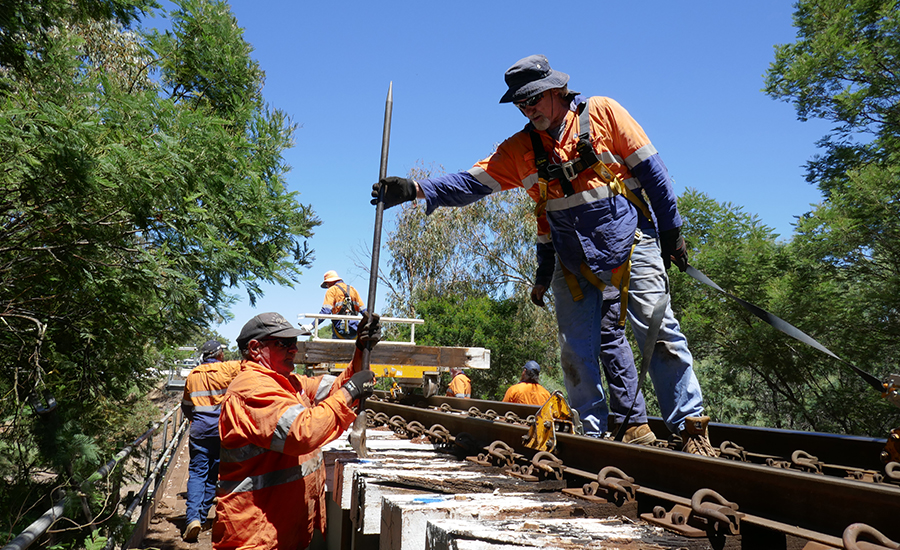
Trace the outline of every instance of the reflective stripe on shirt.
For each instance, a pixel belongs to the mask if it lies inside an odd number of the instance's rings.
[[[213,390],[208,390],[191,392],[190,396],[192,399],[196,397],[205,397],[217,395],[224,395],[227,391],[227,387]]]
[[[283,452],[286,440],[290,434],[291,427],[294,421],[298,416],[306,407],[299,403],[286,410],[284,414],[279,418],[273,434],[270,448],[274,451],[279,452]]]
[[[262,454],[269,452],[269,450],[249,443],[248,445],[233,449],[222,447],[220,450],[220,462],[234,463],[241,462]]]
[[[219,480],[217,487],[217,494],[221,495],[260,490],[266,488],[293,482],[302,479],[315,472],[321,467],[323,459],[320,451],[316,455],[302,464],[289,468],[255,476],[250,476],[240,481],[233,481]]]
[[[468,170],[468,173],[480,183],[490,189],[492,193],[503,191],[501,185],[483,169],[478,167],[474,167]],[[531,184],[536,183],[537,179]]]
[[[318,387],[315,397],[314,403],[318,403],[327,398],[331,391],[334,385],[337,380],[337,377],[332,375],[325,375],[321,381]]]
[[[625,159],[625,163],[628,168],[632,169],[639,164],[654,155],[658,153],[654,146],[651,144],[647,144],[634,152]],[[641,187],[639,183],[637,187]],[[633,189],[635,187],[629,187]]]

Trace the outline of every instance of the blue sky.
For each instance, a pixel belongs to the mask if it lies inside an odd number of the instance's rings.
[[[803,166],[816,152],[815,142],[829,130],[825,121],[798,122],[793,106],[763,95],[764,73],[774,58],[774,45],[795,42],[790,1],[723,2],[588,2],[566,6],[529,0],[514,2],[362,2],[354,0],[338,4],[272,0],[233,0],[231,7],[266,76],[265,101],[289,114],[298,125],[295,147],[284,154],[292,169],[287,181],[302,203],[311,205],[322,222],[310,242],[316,259],[294,288],[265,287],[265,294],[252,309],[241,290],[242,302],[233,308],[234,321],[214,328],[233,344],[245,321],[260,312],[277,311],[296,324],[298,314],[319,312],[324,292],[319,286],[326,270],[333,269],[366,296],[369,275],[354,264],[368,265],[374,225],[374,208],[369,203],[369,191],[378,177],[385,97],[392,81],[394,101],[388,175],[404,175],[417,164],[440,166],[449,172],[467,169],[527,122],[514,106],[497,104],[506,89],[502,73],[518,59],[538,52],[547,56],[553,68],[570,74],[570,88],[588,95],[608,95],[623,105],[642,125],[669,168],[679,194],[691,186],[719,201],[739,205],[787,239],[792,235],[794,218],[822,199],[817,189],[803,180]],[[384,241],[393,224],[393,211],[385,212]],[[375,309],[381,311],[385,292],[379,291]],[[382,252],[381,267],[387,266],[387,252]]]

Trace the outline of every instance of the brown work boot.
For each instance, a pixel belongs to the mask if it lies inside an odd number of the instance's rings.
[[[628,443],[640,445],[650,445],[654,443],[656,439],[655,435],[647,423],[640,424],[629,424],[626,429],[622,441]],[[609,428],[613,436],[617,435],[619,428],[619,424],[613,423],[610,417]]]
[[[692,454],[710,457],[716,457],[717,455],[709,440],[707,433],[707,426],[710,420],[709,416],[703,416],[699,417],[686,417],[685,428],[681,433],[683,444],[683,451]]]
[[[188,523],[182,535],[183,540],[187,542],[196,542],[199,534],[201,530],[202,526],[201,522],[198,520],[193,520]]]

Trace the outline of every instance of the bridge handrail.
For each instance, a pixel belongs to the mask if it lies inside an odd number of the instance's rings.
[[[171,450],[175,448],[180,441],[188,423],[181,416],[180,405],[177,405],[129,445],[120,450],[115,456],[80,484],[81,493],[87,492],[93,484],[105,478],[113,471],[115,466],[130,455],[136,447],[145,441],[147,442],[147,472],[144,486],[149,487],[149,481],[156,480],[155,490],[162,478],[158,473],[166,469],[174,456]],[[1,548],[4,550],[26,550],[40,537],[46,533],[55,522],[62,518],[68,498],[64,491],[60,491],[62,497],[54,503],[52,507],[11,541]],[[161,426],[163,427],[163,447],[158,464],[151,473],[150,469],[152,458],[152,438]],[[152,507],[147,506],[147,501],[139,494],[134,500],[143,500],[141,519]],[[82,496],[81,501],[90,522],[91,518],[86,497]],[[113,533],[107,540],[106,550],[112,547],[116,533]],[[169,423],[171,419],[173,426],[171,442],[167,445]],[[180,426],[177,430],[173,427],[180,422]],[[134,501],[129,508],[133,513]],[[142,494],[146,495],[147,491],[142,488]],[[117,503],[120,495],[116,495]]]
[[[326,340],[318,336],[318,326],[320,320],[358,320],[362,319],[362,315],[348,315],[303,313],[298,315],[298,323],[300,319],[313,319],[313,323],[309,338],[313,341]],[[382,323],[410,324],[410,339],[408,344],[415,345],[415,325],[425,324],[423,319],[410,318],[380,317]]]

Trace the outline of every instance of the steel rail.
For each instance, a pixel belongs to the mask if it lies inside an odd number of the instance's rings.
[[[728,500],[738,504],[740,512],[758,518],[757,524],[792,526],[795,531],[821,535],[825,540],[835,537],[840,538],[845,528],[853,523],[865,523],[895,541],[900,535],[900,488],[892,485],[851,480],[718,458],[701,457],[658,447],[631,445],[608,440],[558,433],[556,456],[569,468],[598,472],[606,466],[614,466],[628,474],[640,487],[689,499],[700,489],[712,489]],[[500,420],[493,420],[394,403],[371,400],[370,407],[373,412],[381,412],[390,417],[398,415],[408,422],[416,421],[427,427],[440,424],[452,434],[466,433],[481,447],[496,441],[502,441],[529,459],[536,452],[522,446],[522,437],[527,434],[527,427]],[[465,405],[475,405],[474,400],[459,400]]]
[[[709,433],[713,445],[717,447],[727,440],[743,447],[752,455],[777,457],[788,462],[794,451],[801,450],[815,456],[820,461],[829,465],[840,465],[848,469],[883,471],[884,465],[879,459],[887,441],[885,438],[864,437],[736,425],[710,422]],[[538,407],[534,406],[482,400],[435,396],[427,399],[420,398],[401,402],[426,406],[439,407],[446,404],[455,409],[467,410],[473,406],[481,411],[492,410],[502,417],[510,410],[522,418],[537,412]],[[670,432],[661,418],[650,416],[648,423],[658,438],[665,439]],[[389,397],[388,392],[375,392],[385,398]]]

